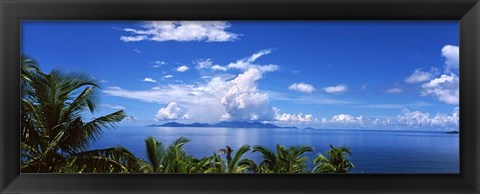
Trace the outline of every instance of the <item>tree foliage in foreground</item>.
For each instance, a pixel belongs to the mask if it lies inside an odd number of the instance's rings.
[[[121,110],[89,120],[83,118],[86,111],[93,113],[97,110],[98,103],[95,94],[99,86],[91,77],[83,73],[66,73],[59,70],[53,70],[47,74],[40,71],[37,62],[30,58],[23,56],[21,60],[21,147],[21,164],[22,172],[134,172],[131,170],[137,168],[137,160],[133,154],[123,147],[116,147],[97,150],[88,150],[89,144],[101,137],[103,128],[112,128],[125,117],[125,112]]]

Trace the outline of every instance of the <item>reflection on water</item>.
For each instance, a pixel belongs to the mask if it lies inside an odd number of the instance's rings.
[[[208,156],[227,145],[235,149],[245,144],[252,145],[263,145],[273,149],[277,143],[287,146],[307,144],[315,148],[315,153],[305,154],[310,160],[319,152],[323,153],[329,149],[329,145],[349,147],[353,153],[351,159],[356,167],[351,173],[459,173],[459,134],[448,134],[441,132],[431,132],[372,130],[349,130],[289,129],[285,128],[269,129],[263,128],[259,129],[245,128],[180,128],[158,127],[118,127],[117,129],[105,130],[103,138],[92,144],[92,148],[103,148],[121,145],[129,149],[138,157],[143,157],[145,152],[144,139],[150,135],[167,144],[182,136],[188,137],[192,141],[184,146],[188,153],[197,157]],[[258,153],[248,152],[245,156],[254,159],[257,163],[261,159]]]

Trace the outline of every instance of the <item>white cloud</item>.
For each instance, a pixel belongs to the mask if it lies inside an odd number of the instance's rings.
[[[125,107],[118,105],[105,104],[101,104],[102,107],[104,107],[108,108],[121,110],[122,108],[122,110],[127,109]]]
[[[458,76],[451,70],[458,69],[459,63],[459,47],[452,45],[446,45],[441,49],[442,55],[445,59],[445,73],[436,78],[438,74],[438,70],[434,67],[431,68],[430,72],[425,72],[418,69],[409,77],[404,80],[408,83],[423,83],[420,87],[421,90],[420,93],[421,96],[431,96],[435,97],[439,100],[448,104],[458,105],[459,101],[459,80]]]
[[[288,89],[301,92],[304,93],[311,93],[316,90],[315,89],[312,85],[303,83],[295,83],[291,85],[288,88]]]
[[[160,109],[155,116],[156,119],[159,120],[168,120],[187,119],[188,117],[188,115],[184,114],[184,112],[180,107],[179,108],[175,102],[171,102],[165,107]]]
[[[193,62],[196,64],[196,68],[199,69],[206,69],[210,68],[213,64],[212,60],[210,59],[200,59]]]
[[[442,56],[445,57],[445,63],[446,65],[445,70],[447,73],[454,69],[458,69],[459,65],[459,48],[458,46],[450,45],[445,45],[442,49]]]
[[[214,65],[210,68],[213,70],[227,71],[227,68],[223,66],[218,65]]]
[[[459,78],[453,73],[449,75],[444,74],[439,77],[421,85],[421,90],[422,88],[421,94],[422,96],[426,96],[430,95],[435,97],[439,100],[448,104],[453,104],[455,105],[459,103]]]
[[[392,121],[390,118],[372,118],[367,121],[371,123],[368,124],[375,126],[387,126],[391,125]]]
[[[451,125],[458,126],[459,124],[459,109],[460,108],[456,107],[453,112],[452,115],[449,115],[438,113],[431,119],[431,124],[433,125],[442,126],[446,126]]]
[[[401,93],[404,91],[400,88],[392,88],[388,89],[384,92],[391,94],[396,94]]]
[[[137,35],[139,36],[122,36],[120,39],[125,42],[134,42],[143,40],[147,39],[147,36],[141,35]]]
[[[183,65],[176,68],[177,73],[178,72],[184,72],[190,69],[189,68],[189,67],[185,65]]]
[[[450,126],[458,126],[459,122],[459,110],[457,106],[453,111],[452,115],[449,115],[438,113],[433,117],[431,117],[429,113],[425,113],[418,111],[411,111],[407,109],[404,109],[401,114],[397,116],[398,122],[399,124],[404,125],[416,127],[427,126],[443,126],[441,127]]]
[[[139,54],[141,53],[138,49],[134,49],[134,53],[135,52]]]
[[[347,92],[348,90],[348,86],[343,84],[342,84],[335,86],[331,86],[323,88],[324,91],[328,93],[340,93]]]
[[[157,68],[163,65],[168,64],[164,61],[156,60],[158,61],[154,61],[151,63],[155,64],[151,67],[156,68]]]
[[[262,78],[262,74],[259,70],[252,68],[240,74],[233,79],[228,76],[219,76],[211,78],[206,84],[198,83],[194,85],[182,84],[161,85],[150,90],[143,90],[137,91],[127,90],[117,87],[108,87],[102,91],[108,95],[164,104],[174,101],[179,105],[187,108],[187,113],[191,121],[212,122],[216,122],[223,118],[228,118],[232,120],[273,120],[275,115],[273,109],[269,104],[269,98],[267,93],[261,93],[257,87],[257,81]]]
[[[250,57],[247,59],[247,63],[248,62],[252,63],[253,62],[259,58],[264,55],[270,54],[271,52],[271,50],[269,49],[265,49],[263,50],[262,50],[254,54]]]
[[[419,70],[421,69],[416,69],[409,77],[405,78],[405,82],[408,83],[418,83],[427,81],[433,78],[434,74],[432,71],[435,69],[433,67],[432,70],[429,72]]]
[[[351,125],[356,124],[363,125],[363,116],[355,117],[351,115],[347,114],[337,114],[339,115],[335,115],[328,121],[333,124],[346,125]]]
[[[142,81],[146,82],[150,82],[154,83],[158,82],[154,79],[149,77],[145,77]]]
[[[165,41],[194,41],[217,42],[233,41],[238,39],[239,34],[226,31],[231,26],[228,22],[222,21],[150,21],[142,23],[141,29],[124,28],[124,31],[133,34],[129,36],[121,36],[120,39],[125,42],[131,42],[147,40],[160,42]]]
[[[312,114],[304,114],[302,113],[296,114],[280,113],[280,111],[278,108],[274,107],[273,107],[275,114],[275,120],[277,121],[284,122],[288,122],[288,123],[292,122],[297,123],[299,122],[310,123],[318,120],[314,118]]]
[[[174,76],[172,75],[165,75],[164,78],[172,78]]]
[[[412,112],[407,109],[403,109],[405,110],[402,110],[402,114],[397,116],[398,117],[398,121],[400,124],[404,124],[410,126],[420,126],[429,125],[430,123],[430,114],[428,113],[423,113],[418,111],[414,111]]]
[[[261,93],[257,88],[257,81],[262,78],[262,73],[257,69],[252,68],[239,75],[234,79],[227,83],[232,85],[228,88],[226,94],[221,98],[221,102],[225,107],[226,112],[230,115],[231,119],[236,120],[272,120],[274,116],[274,112],[272,107],[269,104],[268,93]]]
[[[234,69],[247,70],[253,68],[260,70],[262,72],[272,72],[278,70],[279,66],[272,64],[264,65],[254,64],[255,61],[262,56],[266,55],[271,53],[271,50],[267,49],[265,49],[253,54],[252,56],[238,60],[236,62],[228,64],[227,67],[229,69]]]

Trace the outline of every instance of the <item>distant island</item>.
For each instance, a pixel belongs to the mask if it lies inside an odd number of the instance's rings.
[[[449,132],[445,132],[448,134],[459,134],[459,131],[447,131]]]
[[[147,125],[147,127],[204,127],[225,128],[292,128],[296,129],[298,128],[294,126],[292,127],[281,127],[273,124],[257,122],[235,121],[225,121],[213,124],[203,123],[197,123],[185,124],[174,122],[168,122],[164,124],[159,124],[161,125],[155,124]]]

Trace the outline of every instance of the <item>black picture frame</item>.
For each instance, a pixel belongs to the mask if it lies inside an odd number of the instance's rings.
[[[0,193],[458,193],[479,193],[480,135],[479,131],[480,103],[480,4],[478,0],[245,0],[113,0],[0,0],[1,33],[0,38],[1,63],[0,68]],[[174,174],[163,175],[143,174],[20,174],[19,161],[20,69],[20,22],[24,20],[172,20],[182,20],[460,20],[460,26],[460,170],[460,174],[340,174],[321,175],[307,174],[297,175],[293,174],[281,175],[247,174],[222,175]]]

